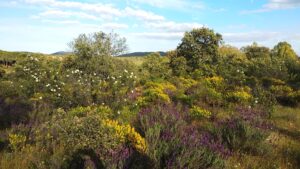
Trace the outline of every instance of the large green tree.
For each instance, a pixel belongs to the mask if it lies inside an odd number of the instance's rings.
[[[187,65],[193,70],[200,68],[202,64],[210,64],[216,62],[218,57],[218,48],[222,41],[222,37],[221,34],[216,33],[211,29],[203,27],[203,28],[194,29],[190,32],[186,32],[181,42],[177,48],[178,56],[181,56],[185,58],[187,62]]]
[[[295,52],[290,44],[286,42],[280,42],[275,46],[274,47],[271,52],[272,52],[272,57],[283,58],[281,59],[296,60],[297,58],[297,56]]]
[[[103,32],[100,32],[102,31],[90,34],[82,34],[80,35],[72,41],[69,45],[73,51],[75,55],[79,56],[81,58],[85,59],[89,59],[93,57],[102,56],[116,56],[126,52],[127,49],[126,40],[125,38],[121,38],[118,34],[112,33],[107,34]]]
[[[270,57],[271,53],[270,54],[270,49],[266,47],[262,46],[259,46],[255,41],[252,45],[244,47],[242,49],[246,55],[248,59],[262,59],[260,58],[266,59]]]

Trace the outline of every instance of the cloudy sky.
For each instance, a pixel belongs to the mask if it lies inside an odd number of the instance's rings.
[[[217,32],[222,34],[224,39],[225,43],[239,47],[247,45],[255,41],[262,45],[272,47],[280,41],[287,41],[292,44],[294,49],[300,54],[300,0],[10,0],[0,0],[0,49],[12,51],[27,51],[49,53],[68,50],[68,43],[81,33],[90,33],[99,31],[110,32],[112,31],[126,37],[130,52],[141,51],[166,51],[176,48],[185,31],[189,31],[193,28],[205,26],[213,29]]]

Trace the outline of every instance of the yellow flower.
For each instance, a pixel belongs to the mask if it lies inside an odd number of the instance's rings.
[[[10,145],[13,150],[16,150],[23,147],[24,146],[27,139],[26,136],[25,136],[18,134],[9,134],[9,141]]]
[[[211,112],[207,110],[197,106],[193,106],[191,110],[190,109],[190,113],[191,117],[196,118],[204,118],[202,117],[206,118],[210,118],[212,114]]]
[[[134,147],[137,151],[141,152],[145,152],[146,150],[146,143],[143,137],[141,137],[139,133],[136,132],[134,128],[129,125],[123,125],[119,124],[116,120],[113,120],[107,119],[103,121],[104,125],[107,125],[105,126],[112,129],[115,131],[115,135],[120,142],[124,143],[128,143]]]

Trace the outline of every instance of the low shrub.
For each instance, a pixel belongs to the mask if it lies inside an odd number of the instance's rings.
[[[190,110],[190,113],[189,111],[191,118],[195,119],[210,118],[212,114],[211,112],[207,110],[197,106],[193,106]]]

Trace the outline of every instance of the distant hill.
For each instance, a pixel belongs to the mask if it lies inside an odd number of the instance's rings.
[[[60,51],[50,54],[53,55],[65,55],[72,54],[72,52]]]
[[[129,53],[118,56],[121,57],[127,57],[131,56],[135,57],[138,56],[142,56],[140,57],[146,56],[152,53],[157,53],[155,52],[132,52],[134,53]],[[158,53],[162,56],[166,56],[166,52],[159,51]]]

